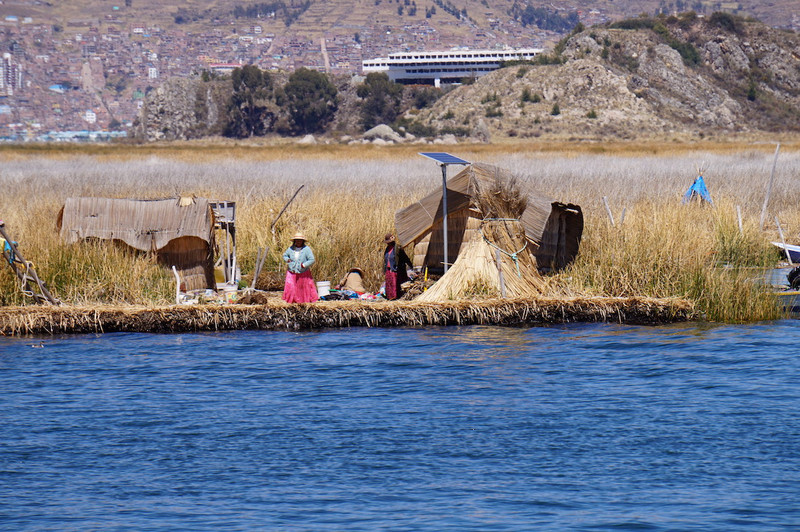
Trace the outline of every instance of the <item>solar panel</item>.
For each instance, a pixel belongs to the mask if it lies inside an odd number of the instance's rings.
[[[469,165],[470,163],[467,161],[447,153],[443,152],[420,152],[419,155],[426,157],[435,161],[440,164],[446,165],[453,164]]]

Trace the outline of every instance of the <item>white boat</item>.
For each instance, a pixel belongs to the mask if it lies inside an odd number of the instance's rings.
[[[792,263],[796,264],[800,262],[800,246],[794,245],[784,244],[780,242],[772,242],[772,244],[785,252],[788,252],[789,257]]]

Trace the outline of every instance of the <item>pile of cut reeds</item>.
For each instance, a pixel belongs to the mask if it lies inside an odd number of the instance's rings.
[[[695,316],[693,305],[683,299],[625,298],[593,297],[589,298],[550,298],[465,301],[445,303],[337,301],[290,305],[282,302],[268,305],[209,305],[154,307],[44,307],[32,306],[0,308],[0,332],[4,335],[49,335],[69,333],[136,332],[177,332],[257,329],[268,330],[293,330],[352,327],[406,327],[460,325],[494,325],[515,326],[575,322],[610,322],[636,324],[658,324],[690,320]]]
[[[472,185],[472,206],[484,219],[468,218],[461,248],[455,262],[436,284],[419,296],[417,300],[423,302],[439,302],[464,299],[505,297],[512,298],[528,298],[544,293],[547,284],[539,273],[535,254],[535,244],[527,239],[523,225],[519,220],[527,205],[527,197],[520,192],[514,177],[497,173],[489,185],[482,188],[476,180]]]

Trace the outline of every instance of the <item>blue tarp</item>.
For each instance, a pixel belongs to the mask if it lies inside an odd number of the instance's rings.
[[[686,203],[697,196],[702,201],[706,201],[709,203],[713,203],[712,199],[703,179],[702,175],[699,175],[688,189],[684,194],[683,203]]]

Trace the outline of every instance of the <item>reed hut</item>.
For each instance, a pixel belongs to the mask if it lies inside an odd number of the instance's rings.
[[[158,200],[143,200],[88,197],[67,198],[58,216],[58,227],[62,238],[69,244],[87,239],[98,239],[119,242],[140,251],[154,254],[159,263],[169,268],[176,266],[186,290],[215,288],[213,256],[214,242],[214,213],[208,200],[203,198],[177,198]]]
[[[507,171],[494,166],[477,163],[467,167],[447,181],[448,209],[448,257],[457,257],[454,263],[437,283],[418,298],[423,301],[439,301],[484,294],[488,296],[529,297],[540,293],[544,285],[540,272],[563,268],[573,260],[577,254],[583,227],[583,216],[579,206],[557,202],[540,196],[521,193],[514,177]],[[398,242],[402,245],[414,244],[414,265],[435,272],[441,271],[443,263],[442,209],[441,192],[437,190],[421,200],[397,212],[395,219]]]

